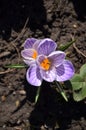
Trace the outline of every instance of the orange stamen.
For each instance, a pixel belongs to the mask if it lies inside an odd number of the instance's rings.
[[[36,59],[38,54],[37,55],[37,51],[34,50],[33,53],[32,58]]]
[[[43,69],[45,70],[49,70],[50,68],[51,63],[50,63],[49,59],[45,58],[41,63],[42,64],[40,64]]]

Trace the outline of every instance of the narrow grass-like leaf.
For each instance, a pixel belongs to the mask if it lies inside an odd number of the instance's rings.
[[[72,40],[74,41],[69,42],[64,45],[60,45],[58,49],[59,50],[64,51],[70,47],[76,40]]]
[[[24,68],[28,66],[25,65],[17,64],[14,64],[10,65],[6,65],[3,67],[8,68]]]

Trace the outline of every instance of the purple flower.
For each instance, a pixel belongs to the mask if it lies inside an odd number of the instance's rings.
[[[38,55],[43,54],[47,56],[48,55],[52,52],[55,51],[55,50],[57,46],[57,44],[52,40],[48,38],[46,38],[42,40],[38,40],[34,38],[29,38],[25,41],[24,46],[24,50],[22,50],[21,54],[24,59],[24,61],[27,65],[31,65],[31,64],[35,63],[36,59],[37,59]]]
[[[68,80],[74,75],[74,68],[71,62],[67,60],[65,60],[65,53],[61,51],[55,51],[56,47],[56,43],[50,39],[46,38],[48,39],[39,40],[41,41],[37,40],[34,42],[33,43],[29,49],[29,41],[28,44],[26,41],[25,45],[26,47],[26,43],[27,43],[27,47],[22,51],[22,55],[26,61],[28,65],[30,64],[29,70],[28,68],[26,75],[27,80],[30,84],[35,86],[39,86],[41,85],[43,80],[50,82],[52,82],[56,80],[56,81],[60,82]],[[32,58],[33,58],[34,61],[34,59],[33,57],[32,57],[34,53],[28,52],[32,50],[30,49],[34,49],[37,53],[37,58],[36,56],[35,60],[36,61],[31,64],[29,59]],[[30,38],[29,40],[31,40]]]

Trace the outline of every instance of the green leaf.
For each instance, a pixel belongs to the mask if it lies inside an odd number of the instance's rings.
[[[83,82],[82,86],[83,84],[82,90],[82,94],[83,98],[86,97],[86,82]]]
[[[14,64],[10,65],[3,66],[6,68],[23,68],[28,67],[26,65]]]
[[[80,101],[84,99],[85,97],[86,99],[86,82],[82,82],[81,86],[83,87],[78,91],[74,91],[73,93],[73,97],[75,101]]]
[[[80,75],[81,74],[75,74],[71,80],[70,79],[72,86],[73,91],[74,90],[78,90],[78,89],[82,88],[82,85],[81,85],[83,81],[83,80]]]
[[[85,79],[83,80],[86,80],[86,64],[85,64],[81,67],[80,72],[80,76]]]
[[[73,97],[76,102],[77,100],[77,102],[82,100],[81,91],[80,93],[78,92],[79,93],[73,92]]]
[[[64,51],[70,47],[76,40],[72,40],[74,41],[69,42],[64,45],[60,45],[58,49],[62,51]]]
[[[78,90],[82,88],[82,82],[72,82],[72,89],[74,90]]]
[[[71,82],[82,82],[83,80],[81,76],[79,75],[81,74],[75,74],[71,80]]]
[[[73,93],[73,97],[75,101],[80,101],[84,99],[85,97],[86,99],[86,64],[84,64],[80,69],[80,74],[75,74],[74,76],[70,81],[72,85]]]

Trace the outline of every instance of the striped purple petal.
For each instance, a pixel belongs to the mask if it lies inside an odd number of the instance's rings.
[[[42,78],[46,81],[51,82],[53,82],[55,80],[56,76],[56,72],[54,68],[52,69],[51,69],[47,71],[41,70],[43,69],[40,70]]]
[[[36,41],[33,45],[33,49],[37,50],[38,52],[38,47],[40,43],[42,40],[36,40]]]
[[[32,58],[34,51],[34,49],[25,49],[21,51],[21,54],[24,59],[27,59]]]
[[[48,57],[51,62],[52,62],[52,66],[57,66],[61,64],[62,64],[63,60],[64,62],[65,57],[65,53],[61,51],[55,51],[51,53]]]
[[[34,43],[38,40],[34,38],[28,38],[24,43],[24,49],[32,48]]]
[[[47,56],[52,52],[56,50],[57,44],[52,40],[48,38],[44,38],[46,39],[43,39],[40,43],[38,47],[38,54],[43,54]]]
[[[27,80],[31,85],[36,86],[40,86],[42,82],[42,78],[40,74],[40,68],[39,70],[38,65],[37,67],[35,63],[32,67],[31,65],[30,67],[27,71],[26,76]]]
[[[21,54],[24,59],[24,62],[28,65],[29,65],[35,62],[35,59],[33,58],[34,52],[36,50],[32,49],[25,49],[21,51]]]
[[[74,73],[74,68],[71,62],[67,60],[64,60],[63,64],[57,67],[56,68],[56,80],[60,82],[68,80],[73,77]]]
[[[47,57],[44,55],[40,55],[39,57],[38,55],[37,62],[37,63],[41,69],[40,63],[41,65],[42,61]]]

